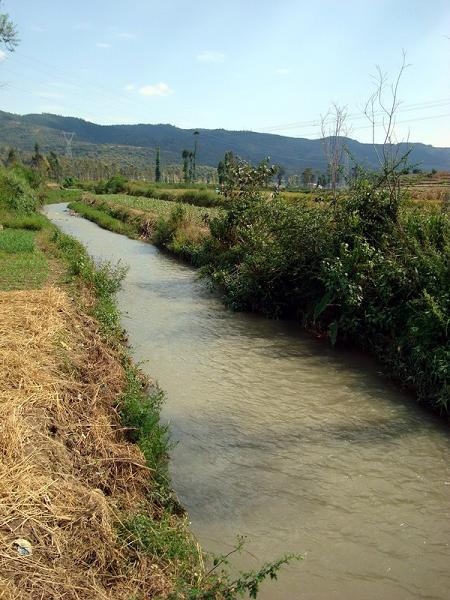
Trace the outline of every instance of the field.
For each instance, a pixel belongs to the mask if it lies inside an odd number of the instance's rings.
[[[189,204],[182,202],[152,198],[137,197],[123,194],[112,194],[110,195],[104,195],[97,197],[97,200],[103,200],[112,205],[121,206],[139,210],[150,214],[164,217],[168,217],[174,209],[174,205],[183,207],[187,217],[196,223],[201,224],[204,220],[205,215],[209,217],[219,215],[220,209],[216,208],[211,208]]]
[[[445,200],[450,201],[450,172],[436,172],[438,173],[423,175],[424,174],[409,175],[404,177],[402,182],[405,188],[412,199],[418,201],[428,201],[441,202]]]

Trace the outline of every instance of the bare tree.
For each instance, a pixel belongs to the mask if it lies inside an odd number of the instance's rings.
[[[377,66],[375,75],[373,77],[375,85],[374,91],[370,96],[365,106],[364,113],[370,123],[372,131],[372,143],[380,168],[379,185],[386,185],[391,193],[396,197],[399,193],[400,184],[399,171],[400,167],[405,166],[412,148],[408,143],[408,138],[399,142],[396,135],[396,117],[398,109],[401,103],[399,99],[399,87],[403,74],[408,67],[405,50],[403,51],[401,65],[395,78],[390,85],[388,75]],[[377,141],[377,132],[380,128],[383,132],[379,141]],[[403,147],[406,142],[408,148],[404,152]]]
[[[333,103],[325,115],[321,115],[321,132],[324,152],[327,162],[330,182],[333,198],[333,203],[336,204],[337,190],[337,186],[342,168],[342,161],[345,150],[345,139],[349,134],[349,128],[347,122],[348,118],[347,107]]]

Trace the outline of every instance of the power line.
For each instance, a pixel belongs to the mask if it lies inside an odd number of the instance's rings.
[[[397,113],[409,112],[417,110],[424,110],[432,108],[436,108],[450,104],[450,98],[442,98],[444,99],[431,100],[413,104],[406,105],[402,108],[398,109]],[[301,129],[307,127],[320,127],[322,123],[320,119],[316,119],[314,120],[289,123],[282,125],[257,128],[260,130],[266,131],[281,131],[291,129]],[[352,113],[347,115],[348,118],[354,120],[359,120],[367,118],[364,112],[360,112],[356,113]],[[385,113],[381,111],[376,111],[373,116],[381,116]]]
[[[75,135],[76,135],[75,132],[67,132],[63,131],[62,134],[66,143],[66,151],[65,153],[67,158],[72,159],[72,142]]]
[[[57,80],[65,82],[78,89],[80,94],[86,97],[86,87],[90,88],[108,99],[108,104],[116,106],[118,102],[128,109],[135,106],[137,100],[144,101],[140,98],[130,99],[125,96],[120,95],[99,85],[98,83],[90,81],[86,79],[83,80],[67,77],[67,73],[60,68],[20,52],[16,52],[14,57],[10,57],[10,61],[19,60],[19,62],[28,61],[38,65],[33,67],[47,73]]]

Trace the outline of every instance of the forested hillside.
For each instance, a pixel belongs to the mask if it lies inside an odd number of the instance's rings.
[[[167,164],[180,163],[183,149],[190,149],[194,143],[193,129],[182,129],[168,124],[100,125],[77,118],[46,114],[17,115],[0,111],[0,142],[3,147],[11,146],[30,152],[37,141],[44,151],[64,152],[65,144],[62,132],[74,132],[73,149],[74,156],[114,160],[120,163],[132,160],[138,163],[148,164],[153,157],[154,147],[160,146],[162,159]],[[229,149],[244,159],[254,163],[269,157],[271,162],[281,164],[291,173],[297,173],[308,167],[325,171],[326,165],[321,141],[246,131],[236,131],[199,129],[197,163],[215,167]],[[411,162],[423,169],[450,170],[450,148],[439,148],[415,142],[410,156]],[[377,159],[372,145],[348,139],[346,144],[351,154],[358,163],[368,166],[377,166]]]

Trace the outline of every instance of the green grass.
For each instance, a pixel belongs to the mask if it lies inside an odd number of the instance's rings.
[[[142,552],[151,557],[157,557],[165,569],[169,568],[177,587],[194,590],[203,570],[201,554],[192,536],[188,530],[188,524],[186,519],[175,518],[169,511],[164,511],[160,517],[154,518],[147,514],[139,513],[132,516],[119,526],[119,534],[129,548],[137,552]],[[191,593],[190,598],[200,597]],[[186,597],[184,594],[176,597]],[[217,596],[210,596],[211,600]]]
[[[162,217],[169,217],[175,206],[183,206],[186,212],[186,216],[195,222],[200,223],[204,222],[204,216],[212,217],[216,216],[222,212],[220,208],[202,207],[180,202],[176,202],[168,200],[162,200],[154,198],[148,198],[125,195],[126,194],[119,194],[117,195],[107,195],[97,196],[98,200],[104,200],[116,205],[136,209],[155,214]]]
[[[48,276],[48,264],[45,255],[39,250],[35,248],[35,233],[23,230],[4,230],[0,232],[0,290],[5,291],[23,289],[35,289],[41,287],[45,282]]]
[[[83,191],[79,189],[50,188],[46,188],[44,194],[44,199],[43,197],[44,204],[52,204],[64,202],[69,202],[82,200],[81,199]]]
[[[26,252],[34,252],[34,240],[35,236],[31,231],[11,230],[2,230],[0,233],[0,252],[5,252],[11,254]]]
[[[17,213],[0,209],[0,223],[3,227],[13,229],[25,229],[34,231],[38,231],[48,226],[48,221],[44,216],[37,213],[29,214]]]
[[[70,208],[89,220],[93,221],[101,227],[117,233],[131,237],[136,236],[136,230],[129,224],[115,218],[103,211],[88,205],[82,202],[70,202]]]

